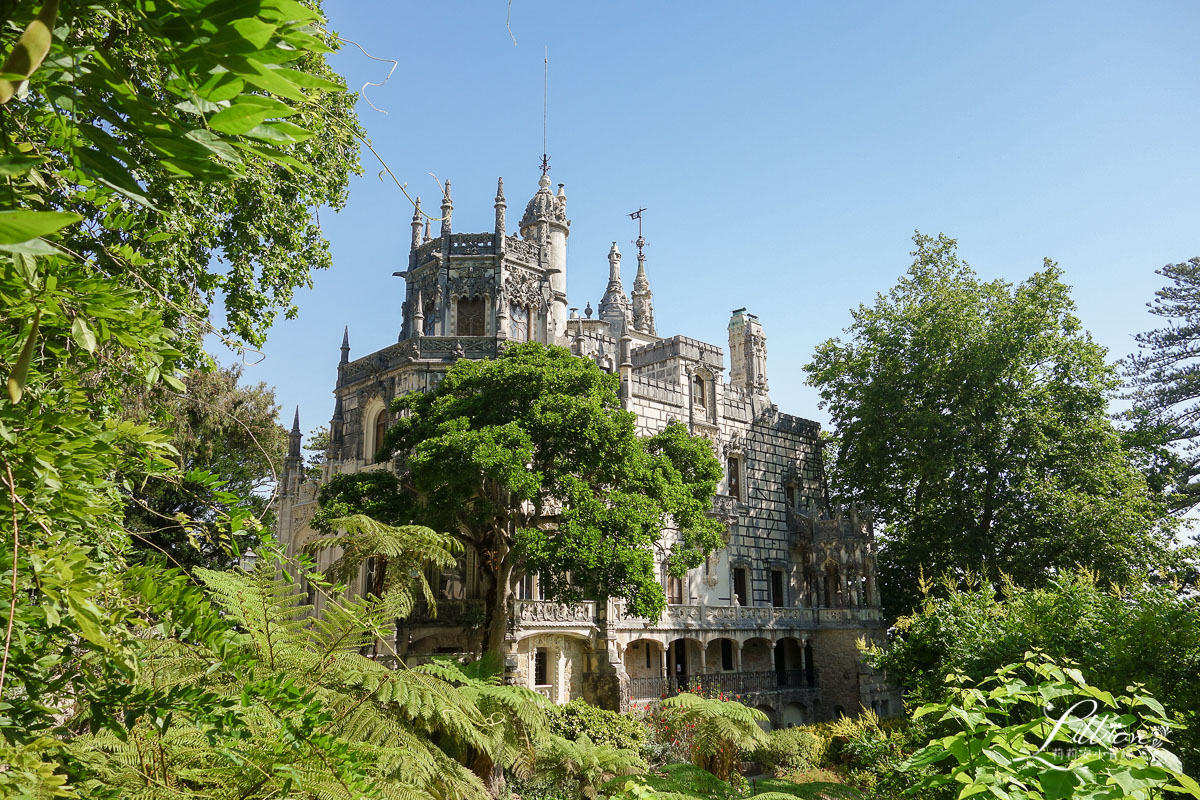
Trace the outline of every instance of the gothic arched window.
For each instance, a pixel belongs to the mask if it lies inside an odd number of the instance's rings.
[[[382,410],[375,417],[374,424],[372,450],[368,455],[370,456],[372,461],[378,461],[377,455],[379,450],[383,445],[387,429],[387,419],[386,411]]]
[[[431,301],[426,303],[423,311],[424,319],[422,334],[427,336],[435,334],[437,318],[437,305]]]
[[[509,311],[510,323],[510,330],[509,335],[510,339],[520,342],[530,341],[530,311],[527,306],[512,304]]]
[[[461,336],[483,336],[485,326],[484,303],[483,298],[460,298],[457,303],[457,326],[456,335]]]

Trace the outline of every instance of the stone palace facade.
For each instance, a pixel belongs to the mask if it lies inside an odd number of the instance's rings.
[[[439,236],[432,238],[419,210],[414,214],[405,289],[403,321],[397,343],[351,361],[347,336],[342,345],[324,476],[393,467],[372,458],[392,418],[390,400],[407,392],[431,388],[455,359],[493,357],[510,342],[530,340],[561,345],[619,375],[622,404],[637,415],[639,431],[649,435],[676,419],[711,441],[726,471],[711,512],[728,527],[727,544],[682,580],[663,576],[668,608],[660,620],[639,619],[625,613],[620,600],[566,606],[541,598],[536,576],[526,576],[513,585],[517,621],[506,646],[509,675],[561,704],[577,697],[622,710],[693,684],[729,692],[764,710],[777,726],[820,720],[870,707],[883,715],[900,711],[897,694],[860,661],[856,641],[882,639],[883,627],[875,579],[875,547],[869,520],[830,508],[825,497],[818,423],[781,412],[769,401],[764,330],[757,317],[740,308],[729,321],[729,369],[719,346],[678,335],[664,337],[657,332],[641,237],[631,294],[621,284],[621,254],[615,242],[608,254],[609,282],[594,317],[590,304],[583,317],[567,306],[567,196],[543,175],[519,222],[517,235],[508,234],[502,180],[495,199],[495,231],[453,234],[450,183],[445,183]],[[441,597],[437,619],[418,612],[397,628],[395,649],[408,664],[420,663],[436,655],[478,651],[483,611],[477,584],[475,554],[467,551],[457,569],[430,576]],[[297,416],[278,507],[280,538],[294,554],[314,533],[309,526],[319,482],[304,479]],[[664,554],[672,532],[664,531]]]

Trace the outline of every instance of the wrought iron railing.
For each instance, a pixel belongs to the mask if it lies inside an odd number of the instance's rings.
[[[765,671],[726,672],[678,677],[638,677],[630,679],[630,697],[635,700],[651,700],[664,698],[685,691],[700,691],[706,693],[749,694],[790,689],[819,689],[818,674],[816,670]]]

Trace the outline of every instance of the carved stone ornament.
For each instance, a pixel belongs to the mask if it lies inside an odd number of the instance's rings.
[[[492,288],[491,269],[482,265],[473,265],[459,271],[449,279],[448,288],[451,298],[457,298],[472,299],[489,295]]]
[[[542,288],[542,280],[528,272],[521,270],[512,273],[506,280],[504,286],[504,293],[509,303],[525,305],[539,309],[545,309],[547,304]]]

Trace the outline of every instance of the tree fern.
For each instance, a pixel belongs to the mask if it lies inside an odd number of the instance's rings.
[[[559,736],[551,736],[545,746],[538,754],[537,772],[542,775],[565,780],[575,786],[578,797],[591,800],[597,797],[599,787],[605,782],[615,777],[635,774],[645,771],[646,764],[635,751],[594,744],[586,734],[573,741]]]
[[[720,780],[728,780],[737,768],[742,750],[754,750],[768,741],[759,724],[768,719],[763,712],[736,702],[704,697],[689,693],[683,693],[662,701],[662,709],[668,724],[680,728],[687,727],[691,731],[693,764],[711,772]]]

